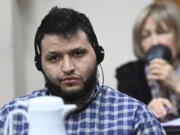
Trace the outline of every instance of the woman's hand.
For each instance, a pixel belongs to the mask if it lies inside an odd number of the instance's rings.
[[[148,79],[157,80],[161,82],[166,86],[170,88],[180,95],[180,79],[176,74],[174,70],[173,66],[166,61],[162,59],[158,58],[157,58],[155,59],[154,59],[150,62],[148,70],[148,74],[147,77]]]
[[[167,115],[167,114],[172,112],[172,105],[168,99],[162,98],[155,98],[157,99],[152,99],[148,105],[148,106],[153,113],[157,118],[161,118]]]

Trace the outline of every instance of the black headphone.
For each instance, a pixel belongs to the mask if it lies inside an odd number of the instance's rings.
[[[96,54],[97,64],[99,64],[103,61],[104,57],[104,50],[102,46],[96,45],[94,48]]]
[[[41,57],[41,55],[36,51],[38,47],[36,48],[35,49],[35,58],[34,59],[35,65],[38,71],[42,71]],[[39,45],[34,45],[37,46]]]
[[[96,55],[97,65],[101,63],[103,61],[104,57],[104,50],[102,46],[98,46],[100,45],[96,42],[94,46],[93,47],[94,50]],[[43,71],[42,68],[41,57],[40,50],[38,46],[39,46],[36,42],[35,44],[35,58],[34,59],[35,65],[38,71]]]

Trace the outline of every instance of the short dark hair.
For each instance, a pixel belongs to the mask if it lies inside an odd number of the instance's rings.
[[[89,20],[85,14],[79,12],[69,8],[59,8],[56,6],[51,9],[49,13],[45,16],[41,22],[41,23],[36,32],[35,37],[34,43],[35,51],[35,60],[36,58],[36,57],[40,57],[41,53],[41,42],[44,37],[45,34],[55,34],[63,36],[64,38],[68,38],[73,35],[79,30],[81,30],[85,32],[91,45],[95,49],[98,44],[97,38],[94,31],[92,26]]]

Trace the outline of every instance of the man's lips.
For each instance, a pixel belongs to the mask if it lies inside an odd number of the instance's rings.
[[[62,79],[61,82],[65,84],[70,84],[75,83],[80,79],[76,77],[66,77]]]

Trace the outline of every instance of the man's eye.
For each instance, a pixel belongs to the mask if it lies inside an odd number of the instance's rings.
[[[74,56],[78,56],[78,57],[83,55],[83,51],[76,51],[75,53],[74,51]]]
[[[55,62],[59,60],[59,56],[51,56],[49,59],[50,61]]]

